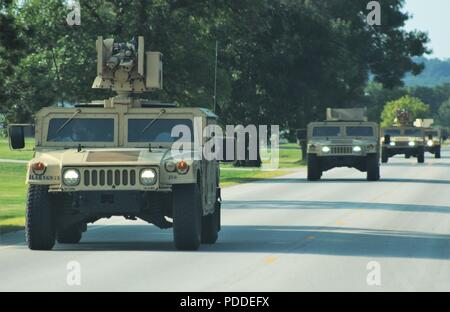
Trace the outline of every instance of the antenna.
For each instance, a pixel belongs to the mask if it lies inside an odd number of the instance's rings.
[[[218,47],[219,43],[216,39],[215,59],[215,67],[214,90],[214,97],[213,112],[216,113],[217,95],[217,78],[218,60]]]

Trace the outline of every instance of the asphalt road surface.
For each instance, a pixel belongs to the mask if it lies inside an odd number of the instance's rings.
[[[178,252],[173,249],[171,231],[162,231],[150,225],[114,219],[91,226],[79,245],[58,245],[52,252],[33,252],[28,250],[23,240],[23,231],[2,237],[0,243],[0,291],[24,290],[37,291],[360,291],[450,291],[450,153],[448,149],[438,161],[429,157],[424,165],[419,165],[412,159],[396,158],[382,168],[382,182],[366,183],[364,174],[351,169],[336,169],[325,174],[323,182],[307,183],[304,170],[285,177],[227,188],[223,192],[223,228],[217,245],[203,247],[197,252]]]

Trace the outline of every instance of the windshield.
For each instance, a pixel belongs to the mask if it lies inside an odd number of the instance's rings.
[[[358,126],[354,126],[350,127],[346,127],[346,132],[347,136],[354,137],[373,137],[374,135],[374,130],[372,127]]]
[[[428,131],[424,134],[427,136],[438,137],[439,135],[437,131]]]
[[[396,136],[400,136],[401,134],[401,133],[400,129],[385,129],[384,131],[384,135]]]
[[[152,123],[152,119],[128,119],[128,142],[149,142],[172,143],[180,139],[183,136],[172,137],[172,130],[177,126],[183,126],[187,127],[190,131],[190,138],[188,138],[188,141],[193,142],[193,125],[192,120],[186,119],[158,119],[153,123],[151,127],[146,128],[151,121]]]
[[[420,129],[405,129],[404,134],[407,136],[423,136],[423,131]]]
[[[47,142],[114,142],[114,119],[96,118],[76,118],[68,122],[69,118],[54,118],[49,121],[49,125],[47,137]]]
[[[313,137],[333,137],[340,136],[341,129],[339,128],[341,127],[330,127],[326,126],[328,127],[315,127],[313,130]]]

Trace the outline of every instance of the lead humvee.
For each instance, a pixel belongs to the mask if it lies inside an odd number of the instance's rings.
[[[220,228],[220,207],[219,162],[202,159],[201,148],[205,144],[202,132],[206,125],[216,124],[217,116],[208,110],[199,108],[178,108],[173,105],[138,99],[135,94],[162,88],[162,54],[155,52],[144,52],[144,39],[140,36],[137,43],[119,43],[99,37],[97,41],[98,75],[92,88],[110,88],[119,94],[115,97],[70,108],[48,107],[41,110],[35,115],[35,156],[29,163],[26,182],[28,186],[26,233],[29,248],[33,250],[51,250],[57,241],[62,244],[74,244],[79,242],[89,223],[114,216],[121,216],[131,220],[141,219],[162,229],[173,228],[175,248],[182,250],[197,250],[201,243],[212,244],[216,242]],[[9,125],[10,148],[15,149],[24,149],[24,125]],[[173,154],[172,145],[181,139],[171,134],[176,125],[188,130],[192,136],[183,139],[189,148]]]
[[[365,109],[329,109],[327,111],[327,120],[323,122],[314,122],[308,125],[308,129],[307,133],[308,141],[307,151],[308,155],[308,180],[313,181],[319,180],[322,176],[323,172],[338,167],[346,167],[355,168],[362,172],[367,172],[367,180],[372,181],[377,181],[380,179],[379,148],[379,127],[377,123],[367,121],[366,113]]]

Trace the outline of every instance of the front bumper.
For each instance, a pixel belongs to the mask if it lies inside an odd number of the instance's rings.
[[[385,145],[383,148],[390,158],[391,157],[397,155],[401,155],[416,156],[423,151],[425,147],[422,145],[417,145],[413,147],[409,146],[395,146]]]
[[[378,156],[374,153],[373,154],[355,155],[327,155],[329,156],[321,155],[317,155],[317,159],[319,163],[322,170],[325,171],[335,168],[342,167],[355,168],[360,171],[367,172],[368,160],[367,162],[368,157],[373,156]]]

